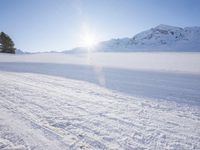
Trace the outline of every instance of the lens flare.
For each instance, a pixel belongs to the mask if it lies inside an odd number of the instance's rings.
[[[92,48],[96,43],[96,39],[94,34],[88,32],[86,33],[85,34],[83,38],[84,42],[84,45],[89,48]]]

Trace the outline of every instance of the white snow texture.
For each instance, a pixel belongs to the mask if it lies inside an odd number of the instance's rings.
[[[200,66],[199,53],[130,53],[126,54],[120,53],[88,53],[87,55],[57,54],[52,53],[48,54],[18,55],[0,54],[0,150],[62,150],[89,149],[93,150],[100,149],[148,150],[158,150],[162,149],[179,150],[200,150],[200,106]]]

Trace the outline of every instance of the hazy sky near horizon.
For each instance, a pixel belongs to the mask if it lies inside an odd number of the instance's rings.
[[[0,0],[0,31],[3,31],[10,35],[15,43],[16,47],[22,50],[31,52],[42,51],[58,51],[67,50],[79,46],[83,46],[85,41],[84,38],[87,33],[95,38],[96,42],[115,38],[132,37],[137,33],[160,24],[164,24],[183,27],[188,26],[200,26],[200,0]]]

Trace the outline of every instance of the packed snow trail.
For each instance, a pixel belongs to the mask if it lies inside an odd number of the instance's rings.
[[[84,149],[153,149],[157,150],[164,149],[185,150],[196,149],[200,149],[200,111],[199,107],[185,105],[167,101],[160,101],[149,99],[145,99],[129,96],[112,91],[84,81],[80,81],[46,75],[25,73],[13,73],[0,71],[0,149],[32,149],[42,150]]]
[[[100,68],[93,66],[78,65],[68,64],[40,63],[27,63],[9,62],[5,63],[1,62],[0,65],[0,70],[5,71],[19,72],[26,73],[36,73],[56,76],[78,80],[87,81],[92,83],[99,84],[104,87],[134,96],[141,97],[171,101],[175,101],[179,103],[183,103],[193,105],[200,105],[200,75],[177,73],[163,72],[132,70],[112,68]]]

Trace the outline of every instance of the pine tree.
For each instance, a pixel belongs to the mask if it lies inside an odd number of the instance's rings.
[[[6,34],[3,32],[1,32],[0,35],[0,52],[7,53],[11,53],[15,54],[15,50],[16,50],[14,47],[14,43],[10,37]]]

